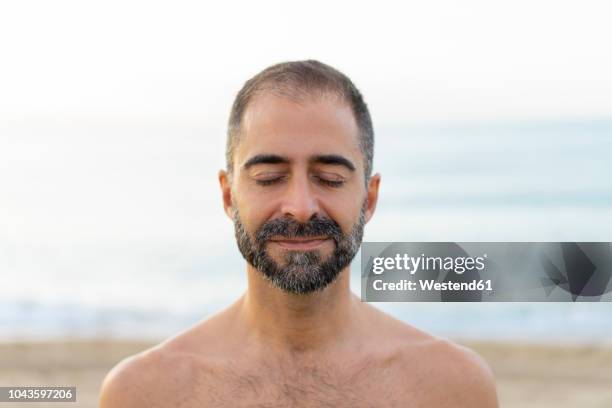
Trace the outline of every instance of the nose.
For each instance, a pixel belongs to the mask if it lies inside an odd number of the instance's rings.
[[[284,217],[289,217],[301,223],[305,223],[317,215],[319,215],[320,209],[318,200],[311,190],[307,176],[296,176],[290,179],[287,187],[283,193],[281,211]]]

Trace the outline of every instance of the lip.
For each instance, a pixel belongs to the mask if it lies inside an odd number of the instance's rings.
[[[312,238],[308,239],[296,239],[274,240],[269,241],[278,245],[283,248],[293,250],[309,250],[316,249],[320,247],[325,243],[331,239],[328,238]]]

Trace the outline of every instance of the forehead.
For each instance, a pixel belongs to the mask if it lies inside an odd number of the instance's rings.
[[[269,93],[257,96],[252,100],[244,114],[240,139],[235,158],[238,167],[252,156],[258,154],[278,154],[296,161],[316,154],[336,154],[346,156],[354,161],[356,165],[363,166],[359,142],[359,131],[352,110],[348,104],[335,95],[326,95],[304,99],[299,101]]]

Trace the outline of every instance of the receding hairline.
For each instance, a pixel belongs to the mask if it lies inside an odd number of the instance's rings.
[[[279,82],[271,78],[267,78],[253,90],[245,107],[243,114],[247,110],[249,105],[253,103],[257,98],[263,95],[271,95],[292,100],[298,103],[311,100],[334,97],[339,101],[343,102],[350,106],[350,102],[344,92],[332,84],[305,84],[294,81]]]
[[[235,136],[239,136],[245,116],[251,107],[264,97],[270,96],[291,101],[299,105],[304,105],[310,102],[314,102],[322,100],[327,100],[336,101],[350,110],[355,123],[358,127],[357,119],[352,111],[351,103],[347,96],[339,90],[331,87],[327,88],[301,86],[298,84],[276,84],[273,80],[269,80],[270,83],[259,86],[249,95],[245,105],[241,112],[240,117],[236,119],[240,127],[229,129]]]
[[[245,119],[254,106],[263,99],[267,97],[271,97],[280,100],[289,101],[303,107],[311,103],[315,103],[323,101],[328,101],[333,103],[337,103],[337,106],[348,110],[356,131],[356,136],[358,142],[360,129],[350,103],[347,99],[342,96],[339,92],[319,90],[315,90],[312,92],[304,92],[297,94],[291,94],[287,92],[281,93],[274,90],[267,90],[265,89],[260,92],[254,93],[248,103],[243,110],[240,122],[240,126],[236,131],[235,136],[240,137],[244,129]]]

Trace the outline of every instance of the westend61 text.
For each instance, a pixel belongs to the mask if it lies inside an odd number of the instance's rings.
[[[418,280],[418,283],[413,281],[406,280],[402,280],[395,282],[385,282],[381,280],[372,281],[374,290],[381,291],[417,291],[415,290],[429,291],[493,291],[491,280],[474,280],[470,282],[454,282],[450,281],[442,282],[437,282],[434,280]]]

